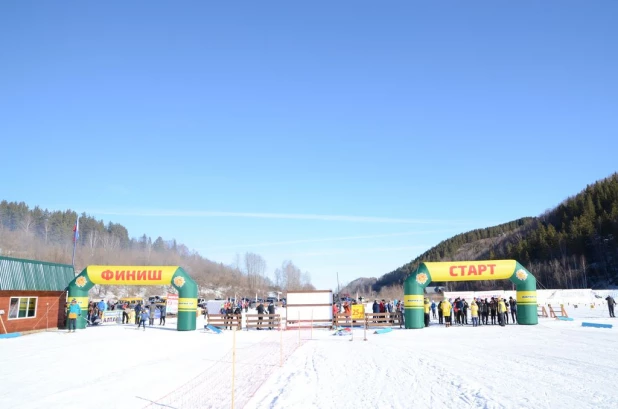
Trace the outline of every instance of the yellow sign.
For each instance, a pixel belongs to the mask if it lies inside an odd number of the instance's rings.
[[[197,307],[197,299],[195,298],[178,298],[178,311],[196,311]]]
[[[447,262],[428,262],[424,263],[428,270],[433,282],[458,281],[491,280],[509,279],[514,273],[516,264],[516,260],[490,260],[488,261],[469,261]]]
[[[77,304],[80,306],[83,315],[86,316],[88,311],[89,302],[89,298],[87,297],[68,297],[67,303],[68,301],[69,305],[71,303],[73,299],[75,299]]]
[[[517,291],[517,303],[520,304],[537,304],[537,292],[535,291]]]
[[[172,277],[179,267],[177,266],[88,266],[87,271],[88,277],[93,284],[116,285],[168,285],[172,282]]]
[[[354,320],[360,320],[364,319],[364,313],[365,315],[364,309],[364,305],[362,304],[355,304],[351,306],[351,318]]]
[[[424,299],[423,295],[404,295],[404,308],[418,308],[423,309],[424,307]]]

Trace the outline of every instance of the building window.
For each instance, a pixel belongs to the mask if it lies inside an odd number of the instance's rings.
[[[10,297],[9,315],[8,319],[31,318],[36,316],[37,297]]]

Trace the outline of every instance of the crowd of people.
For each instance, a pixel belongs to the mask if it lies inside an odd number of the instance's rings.
[[[87,324],[93,326],[101,324],[106,311],[122,310],[122,324],[129,324],[132,320],[138,328],[143,327],[145,331],[146,322],[151,326],[155,325],[155,315],[158,310],[159,320],[159,325],[164,326],[166,321],[167,309],[165,304],[157,304],[153,302],[146,303],[138,302],[134,304],[130,304],[126,302],[116,302],[100,300],[99,302],[91,301],[88,304],[86,316]],[[67,308],[68,325],[74,325],[74,321],[71,321],[71,317],[78,318],[74,316],[79,307],[79,316],[81,316],[81,309],[73,299]]]
[[[517,301],[510,296],[508,300],[500,297],[491,297],[491,299],[472,299],[470,304],[462,298],[443,300],[436,304],[434,300],[430,302],[426,297],[424,304],[425,322],[425,326],[429,326],[430,320],[430,314],[435,320],[437,315],[438,323],[450,327],[454,323],[459,326],[468,325],[468,312],[470,312],[470,320],[473,327],[484,325],[495,325],[506,326],[510,320],[512,324],[517,324]]]

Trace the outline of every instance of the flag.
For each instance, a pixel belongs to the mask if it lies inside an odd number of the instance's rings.
[[[73,240],[75,244],[79,238],[79,215],[76,220],[76,221],[75,225],[73,229],[74,235]]]

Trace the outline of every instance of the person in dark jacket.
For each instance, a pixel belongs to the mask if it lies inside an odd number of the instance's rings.
[[[160,308],[160,321],[159,325],[165,325],[166,317],[166,305],[162,305]]]
[[[271,301],[268,306],[267,310],[269,315],[274,315],[275,313],[275,307],[272,301]],[[269,317],[269,330],[272,330],[273,328],[273,323],[274,317],[270,316],[272,317]]]
[[[372,309],[373,313],[379,313],[379,305],[377,301],[378,300],[374,300],[374,302],[372,306]]]
[[[496,322],[497,314],[497,309],[498,305],[497,304],[497,300],[495,300],[493,296],[491,300],[489,303],[489,310],[491,317],[491,322],[493,326],[494,325],[498,322]]]
[[[509,297],[509,301],[510,311],[513,323],[517,323],[517,304],[516,300],[511,297]]]
[[[256,308],[258,315],[258,317],[257,330],[261,330],[262,322],[263,318],[262,315],[263,315],[265,310],[263,305],[261,301]]]
[[[605,300],[606,300],[608,304],[609,316],[611,317],[615,317],[614,311],[614,307],[616,303],[614,299],[609,295],[608,295]]]
[[[459,298],[457,298],[455,303],[456,315],[456,321],[458,325],[463,325],[463,300]]]
[[[469,305],[465,299],[463,299],[462,302],[462,323],[466,325],[468,324],[467,320],[467,316]]]
[[[231,302],[228,302],[225,308],[226,328],[232,329],[234,321],[233,320],[233,306]]]
[[[142,308],[141,303],[138,302],[134,308],[135,312],[135,322],[138,326],[140,323],[141,318],[140,315]]]
[[[444,323],[443,318],[442,305],[442,301],[440,301],[437,306],[437,310],[439,322],[439,324],[443,324]]]
[[[489,304],[487,299],[484,299],[482,305],[482,318],[484,326],[489,324]]]

